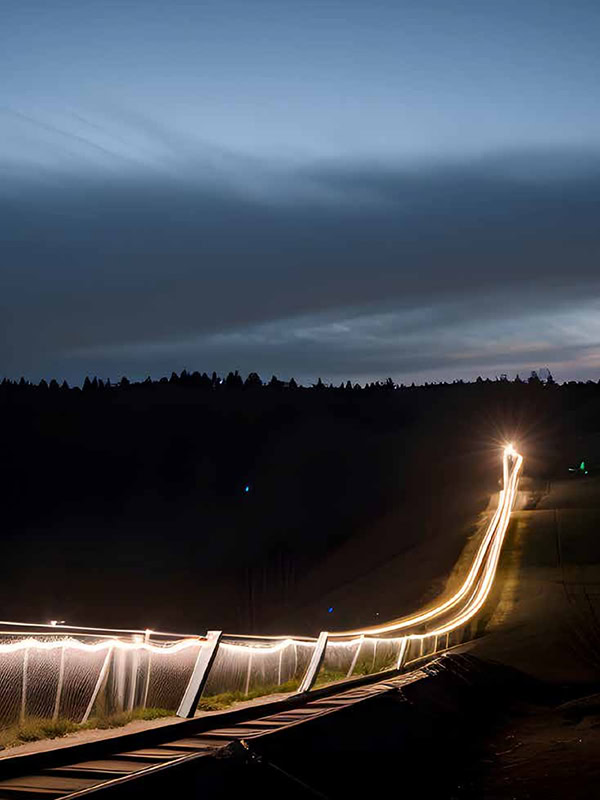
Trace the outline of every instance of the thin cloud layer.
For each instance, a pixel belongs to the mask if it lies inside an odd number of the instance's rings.
[[[5,176],[0,195],[3,266],[0,290],[0,374],[80,379],[89,372],[109,376],[171,373],[171,369],[237,369],[332,380],[370,380],[391,375],[399,381],[462,377],[549,366],[561,377],[597,377],[600,332],[594,321],[599,284],[597,206],[600,195],[600,157],[594,151],[535,151],[496,154],[485,158],[415,166],[364,163],[270,164],[208,148],[195,156],[151,158],[157,169],[82,167],[79,149],[72,170],[60,165],[0,164]]]

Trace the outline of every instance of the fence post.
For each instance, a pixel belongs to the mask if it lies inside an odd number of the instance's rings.
[[[147,666],[145,679],[144,686],[142,704],[142,708],[146,708],[148,696],[150,680],[151,670],[152,652],[149,650],[147,650]],[[144,643],[149,645],[150,641],[150,630],[146,628],[144,639]]]
[[[113,672],[114,676],[115,694],[115,706],[117,711],[124,711],[125,707],[125,694],[126,672],[126,651],[120,648],[115,650],[114,659],[114,668]]]
[[[282,681],[281,679],[282,661],[283,652],[284,648],[281,648],[279,652],[278,671],[278,686],[281,685]]]
[[[299,693],[304,693],[310,691],[316,679],[318,672],[323,660],[328,639],[328,633],[324,631],[320,633],[304,676],[297,691]]]
[[[135,705],[137,690],[137,683],[139,668],[139,664],[140,660],[139,655],[139,650],[131,650],[130,679],[127,706],[127,711],[131,711]]]
[[[247,673],[246,678],[244,695],[248,695],[250,682],[251,672],[252,667],[253,657],[252,647],[248,647],[249,654],[248,659]]]
[[[22,685],[20,718],[20,723],[24,723],[26,708],[27,687],[28,677],[28,670],[29,648],[25,648],[24,652],[23,661]]]
[[[359,643],[355,653],[352,660],[350,667],[345,678],[349,678],[351,676],[356,664],[364,639],[364,635],[361,635],[359,639]]]
[[[404,664],[405,658],[407,654],[408,650],[408,645],[409,641],[408,637],[404,637],[401,639],[400,646],[398,656],[396,664],[396,669],[400,669]]]
[[[108,650],[102,666],[91,697],[85,712],[81,720],[81,724],[85,723],[88,719],[106,675],[114,647],[110,646]]]
[[[199,700],[209,675],[210,670],[214,662],[223,631],[208,631],[206,637],[206,641],[202,646],[199,653],[191,676],[177,711],[177,716],[189,718],[194,716],[197,706]]]
[[[298,655],[297,644],[294,640],[293,646],[294,644],[294,674],[293,676],[295,680],[296,676],[296,675],[298,667]]]
[[[147,704],[149,689],[151,670],[152,659],[152,655],[151,651],[147,651],[147,666],[144,687],[142,704],[142,708],[146,708]]]
[[[54,709],[52,718],[55,722],[58,718],[63,687],[64,677],[65,655],[65,645],[63,644],[61,651],[57,690]]]

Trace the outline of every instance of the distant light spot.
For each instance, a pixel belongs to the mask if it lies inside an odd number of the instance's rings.
[[[334,609],[334,607],[330,607],[327,609],[328,613],[333,613]]]
[[[245,485],[244,490],[245,493],[248,493],[250,490],[250,485]]]

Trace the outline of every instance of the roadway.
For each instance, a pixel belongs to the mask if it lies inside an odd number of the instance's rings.
[[[535,494],[531,493],[524,509],[515,510],[513,532],[504,550],[498,573],[498,580],[487,609],[487,637],[473,644],[475,654],[499,660],[547,683],[554,684],[588,684],[596,682],[600,660],[600,516],[600,478],[571,478],[546,484]]]

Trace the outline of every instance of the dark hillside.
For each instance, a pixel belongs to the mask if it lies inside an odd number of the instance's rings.
[[[329,576],[332,588],[356,578],[392,555],[400,555],[422,538],[452,537],[445,556],[451,564],[460,541],[455,537],[485,505],[499,478],[499,448],[507,436],[515,437],[528,457],[528,470],[540,473],[563,468],[562,443],[599,426],[600,388],[595,384],[560,385],[501,381],[399,388],[390,382],[360,388],[300,387],[229,376],[224,382],[195,373],[153,383],[108,385],[89,380],[82,390],[4,381],[0,386],[0,435],[3,500],[3,579],[0,594],[3,618],[42,620],[59,617],[72,623],[196,630],[207,627],[252,630],[293,620],[307,603],[305,576],[321,563],[332,567],[317,585],[325,603]],[[355,620],[362,608],[346,608],[346,619]],[[310,624],[323,623],[316,612]]]

